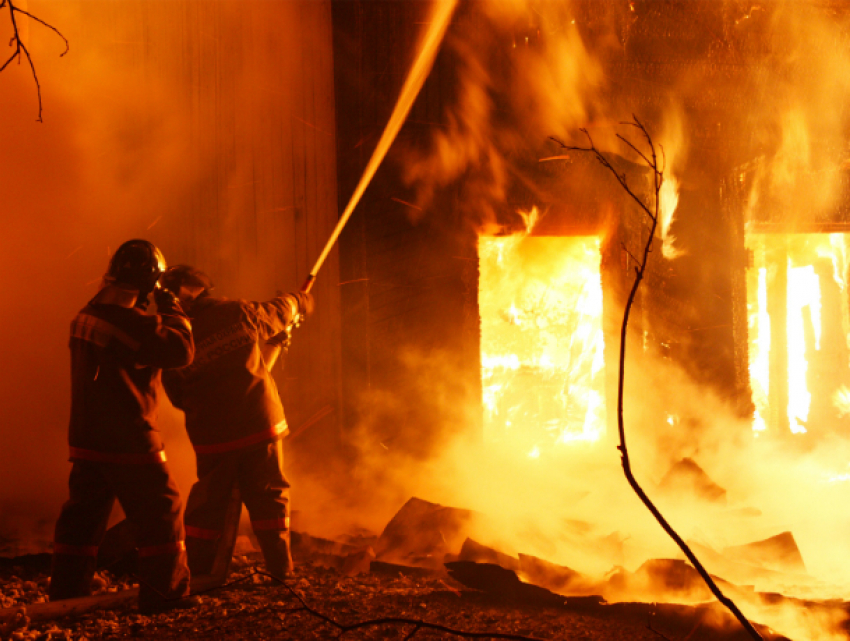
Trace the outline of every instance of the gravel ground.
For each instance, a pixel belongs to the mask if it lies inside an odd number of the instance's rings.
[[[356,574],[305,562],[298,564],[295,575],[283,585],[264,575],[260,554],[235,557],[228,585],[200,594],[197,607],[145,617],[132,602],[110,610],[91,610],[82,614],[49,620],[29,620],[23,611],[15,619],[0,620],[0,639],[30,640],[139,639],[187,641],[197,639],[275,639],[305,641],[341,638],[348,640],[416,640],[488,638],[595,641],[633,640],[704,641],[752,641],[737,622],[727,623],[725,629],[710,628],[705,621],[718,619],[719,606],[685,606],[669,604],[637,603],[604,604],[596,597],[553,599],[551,593],[541,601],[535,597],[523,603],[507,597],[468,588],[447,575],[421,570],[399,572],[399,566],[360,565],[373,571]],[[50,556],[42,554],[13,560],[0,559],[0,602],[5,609],[46,602]],[[102,570],[95,577],[96,591],[101,594],[126,590],[134,585],[128,578],[119,579]],[[372,623],[345,632],[342,627],[387,618],[406,619],[398,622]],[[434,629],[416,622],[441,626],[464,634]],[[827,638],[817,634],[807,634],[794,640]],[[764,634],[767,641],[778,641],[784,637]],[[830,641],[850,638],[841,634],[829,637]]]
[[[305,641],[336,638],[341,630],[306,610],[293,591],[312,609],[344,626],[389,616],[427,622],[466,632],[510,634],[540,639],[568,639],[598,641],[631,639],[657,641],[663,637],[648,628],[649,615],[645,622],[585,614],[562,607],[519,606],[505,603],[481,592],[468,589],[445,576],[410,577],[398,574],[364,574],[348,577],[333,569],[303,564],[285,587],[255,572],[263,570],[258,556],[240,557],[230,580],[240,582],[200,595],[201,603],[193,609],[151,616],[142,616],[134,605],[50,621],[28,621],[24,616],[0,629],[3,639],[29,640],[136,639],[188,640],[193,639],[273,639]],[[44,563],[15,567],[0,576],[0,597],[5,607],[44,602],[48,579]],[[422,628],[410,637],[416,625],[394,623],[370,626],[344,633],[343,639],[459,639],[463,636]],[[106,572],[97,574],[100,593],[130,588],[129,581],[118,581]]]

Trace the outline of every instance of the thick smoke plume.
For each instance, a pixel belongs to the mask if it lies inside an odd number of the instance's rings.
[[[771,216],[789,227],[804,226],[838,206],[843,195],[842,178],[847,155],[847,136],[850,120],[846,106],[850,93],[850,55],[847,38],[847,17],[819,9],[815,3],[779,3],[768,5],[769,54],[758,60],[754,73],[760,77],[753,83],[755,102],[741,123],[752,127],[752,133],[764,154],[755,164],[750,202],[751,208],[767,207]]]
[[[713,92],[736,99],[734,106],[716,105],[719,123],[711,124],[712,111],[690,109],[706,90],[706,80],[685,63],[664,88],[665,98],[647,114],[616,91],[604,65],[614,50],[625,45],[613,19],[607,36],[595,32],[595,50],[583,38],[570,3],[492,2],[477,4],[447,41],[458,61],[457,99],[446,115],[445,128],[434,135],[428,148],[410,151],[403,169],[425,208],[442,188],[457,185],[466,222],[485,235],[499,230],[498,211],[517,172],[518,158],[551,155],[547,137],[569,138],[584,126],[604,149],[614,151],[613,125],[634,113],[650,122],[667,154],[667,180],[676,179],[681,190],[701,190],[712,176],[739,177],[746,187],[746,216],[781,222],[789,230],[815,222],[840,207],[848,128],[848,21],[811,3],[763,3],[745,12],[732,3],[723,5],[732,38],[749,42],[735,72],[711,77]],[[686,539],[715,552],[791,531],[805,561],[806,575],[764,577],[755,588],[811,597],[838,597],[845,592],[850,563],[840,539],[848,518],[843,509],[850,442],[830,428],[801,448],[754,436],[751,423],[712,390],[695,383],[688,374],[661,357],[627,362],[626,426],[636,474]],[[410,495],[480,511],[497,525],[481,536],[507,552],[532,554],[590,573],[603,573],[620,564],[632,572],[647,559],[680,555],[625,485],[613,441],[568,445],[532,461],[510,443],[470,443],[465,436],[440,444],[439,453],[423,462],[374,439],[374,431],[363,425],[361,474],[371,489],[374,521],[360,517],[364,525],[375,528]],[[709,504],[686,492],[679,494],[661,487],[670,468],[685,458],[694,460],[726,493],[726,504]],[[796,610],[766,612],[747,602],[744,610],[796,638],[829,638],[837,621],[808,619]],[[435,352],[406,356],[409,367],[421,373],[423,397],[439,398],[442,382],[451,380],[452,358]],[[436,410],[435,415],[460,421],[481,411],[475,406]],[[695,132],[717,126],[722,149],[707,149]],[[393,399],[373,398],[377,415],[404,416]],[[676,248],[698,262],[701,247],[675,244]],[[676,218],[665,228],[665,259],[677,225]],[[587,184],[587,189],[611,191],[610,184]],[[587,525],[580,536],[571,527],[576,521]],[[699,267],[711,278],[713,265]],[[653,5],[636,2],[636,12]],[[670,52],[688,60],[688,51]],[[702,213],[720,219],[720,210]]]
[[[65,491],[68,394],[67,326],[74,314],[95,291],[110,252],[127,237],[148,237],[182,260],[200,259],[199,241],[184,238],[181,229],[205,229],[203,221],[190,224],[179,216],[204,185],[225,206],[221,229],[233,237],[245,232],[238,224],[244,190],[254,177],[233,172],[214,173],[217,159],[190,145],[193,117],[209,106],[175,89],[172,62],[163,59],[153,79],[132,66],[133,44],[145,37],[114,2],[31,2],[28,9],[61,28],[73,45],[69,56],[58,61],[51,37],[28,33],[45,96],[44,124],[36,125],[33,84],[26,67],[13,65],[0,76],[0,141],[0,193],[6,215],[0,246],[6,264],[2,353],[7,366],[0,392],[0,535],[42,550]],[[434,418],[430,433],[442,438],[431,457],[412,456],[376,427],[395,420],[404,425],[407,408],[392,395],[370,398],[375,410],[360,428],[356,510],[322,511],[334,500],[321,487],[295,491],[306,527],[318,533],[338,533],[358,524],[377,532],[410,495],[478,511],[488,519],[480,541],[514,553],[532,554],[599,577],[618,565],[634,572],[644,560],[679,554],[625,485],[611,434],[596,443],[561,444],[533,460],[508,441],[496,444],[470,439],[466,426],[480,421],[480,404],[456,405],[457,354],[410,350],[400,359]],[[461,181],[461,211],[470,225],[487,234],[499,228],[499,208],[517,171],[516,158],[537,160],[554,152],[549,135],[568,139],[585,126],[600,146],[614,151],[613,125],[636,114],[650,121],[667,153],[669,173],[685,191],[705,179],[700,164],[710,156],[691,136],[704,125],[686,108],[706,87],[686,69],[671,81],[660,113],[644,114],[613,89],[604,62],[624,44],[609,3],[597,3],[612,23],[589,43],[570,3],[471,2],[446,41],[459,64],[456,103],[446,116],[446,129],[424,149],[410,149],[402,169],[425,207],[444,188]],[[678,368],[661,358],[627,363],[626,419],[635,472],[686,539],[718,551],[792,530],[809,576],[765,580],[757,588],[818,597],[844,595],[850,560],[844,553],[848,442],[834,432],[803,451],[753,437],[751,426],[711,391],[695,384]],[[743,76],[715,79],[717,91],[740,102],[723,124],[726,145],[719,161],[748,187],[750,214],[798,224],[813,220],[839,203],[846,144],[850,59],[843,20],[804,3],[763,3],[729,21],[738,34],[752,28],[756,43]],[[269,261],[249,257],[238,273],[227,270],[237,249],[223,242],[201,267],[221,274],[222,293],[261,298],[273,279],[256,275]],[[728,495],[725,506],[659,489],[670,467],[683,458],[693,458]],[[166,441],[184,490],[195,473],[178,415],[166,417]],[[791,609],[774,626],[795,638],[827,638],[828,621],[807,622]],[[285,67],[245,69],[232,90],[264,86],[265,73],[294,73]],[[239,120],[231,113],[233,141],[262,128],[261,122]],[[280,15],[281,33],[298,22]],[[688,257],[699,256],[700,247],[681,247]],[[601,180],[587,189],[610,190]],[[85,45],[109,40],[110,48]],[[756,619],[763,612],[744,606]]]

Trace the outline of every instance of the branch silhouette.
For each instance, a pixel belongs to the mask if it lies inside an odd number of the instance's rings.
[[[651,224],[647,240],[644,246],[642,258],[636,262],[635,277],[625,307],[620,336],[617,412],[619,439],[618,449],[621,455],[622,466],[628,483],[667,534],[673,539],[700,575],[714,596],[731,612],[753,639],[763,641],[763,637],[732,600],[725,596],[690,548],[664,517],[639,484],[633,474],[626,442],[623,409],[627,328],[631,310],[639,287],[645,275],[648,260],[660,213],[660,190],[663,183],[666,160],[662,147],[657,145],[661,156],[660,165],[656,146],[644,125],[633,114],[633,121],[620,124],[637,128],[642,134],[649,152],[642,152],[634,143],[618,133],[616,137],[637,154],[652,172],[654,197],[651,209],[628,185],[625,173],[619,174],[608,159],[595,145],[587,129],[580,129],[589,142],[587,147],[571,146],[555,138],[550,138],[566,150],[590,153],[614,176],[629,196],[634,200],[649,219]]]
[[[340,638],[350,632],[361,629],[390,624],[406,626],[414,626],[404,638],[408,640],[421,630],[433,630],[442,632],[462,638],[475,639],[502,639],[514,641],[545,641],[537,637],[497,632],[471,632],[417,619],[404,617],[384,617],[365,620],[350,624],[344,624],[308,605],[305,599],[286,581],[270,573],[254,570],[253,572],[227,583],[193,593],[193,595],[205,594],[241,583],[253,578],[255,575],[267,577],[280,584],[300,603],[300,607],[286,608],[285,612],[293,612],[304,611],[337,629],[338,633],[336,638]],[[161,597],[164,602],[181,600],[179,598],[170,598],[142,579],[138,575],[134,575],[134,579],[144,584]]]
[[[10,40],[9,46],[14,48],[13,54],[0,66],[0,73],[4,70],[17,58],[20,65],[21,54],[26,58],[36,85],[38,102],[38,113],[37,122],[43,122],[42,117],[43,108],[40,82],[29,50],[21,38],[16,14],[20,14],[54,31],[65,42],[65,50],[60,54],[62,58],[69,50],[69,42],[59,30],[50,24],[28,12],[15,6],[14,0],[0,0],[0,10],[7,8],[13,34]]]

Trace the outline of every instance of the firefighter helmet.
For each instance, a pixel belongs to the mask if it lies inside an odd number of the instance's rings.
[[[203,272],[189,265],[180,264],[167,268],[161,278],[160,282],[163,287],[173,292],[179,296],[182,288],[186,287],[187,289],[200,290],[192,295],[191,298],[196,298],[206,295],[213,289],[214,285],[209,276]]]
[[[152,243],[145,240],[135,239],[123,243],[116,251],[110,260],[105,280],[110,282],[128,285],[139,290],[141,296],[146,297],[154,288],[161,275],[166,268],[166,263],[162,252]]]

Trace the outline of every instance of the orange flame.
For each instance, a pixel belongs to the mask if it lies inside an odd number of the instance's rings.
[[[602,292],[600,270],[600,240],[595,237],[531,237],[526,233],[508,237],[480,237],[479,242],[482,387],[483,391],[485,434],[489,440],[511,439],[533,459],[546,452],[546,445],[582,440],[598,440],[605,425],[602,318]],[[532,211],[527,218],[529,231],[535,215]]]
[[[817,402],[831,404],[841,414],[850,410],[850,395],[842,384],[840,372],[848,369],[847,342],[850,335],[850,315],[845,304],[836,305],[840,319],[824,318],[822,298],[827,291],[837,300],[846,297],[847,241],[846,234],[750,234],[747,242],[753,250],[754,266],[748,270],[747,279],[750,377],[755,407],[754,429],[757,433],[786,422],[791,433],[806,434],[811,408]],[[843,359],[838,377],[813,375],[810,361],[816,354],[820,361]],[[841,327],[840,331],[833,331],[828,344],[824,344],[826,323]],[[812,389],[812,380],[821,381]]]
[[[677,239],[669,233],[678,204],[679,198],[679,188],[678,181],[671,176],[664,178],[659,194],[660,204],[660,218],[659,223],[662,240],[662,255],[666,258],[671,260],[683,254],[682,251],[673,245]]]

